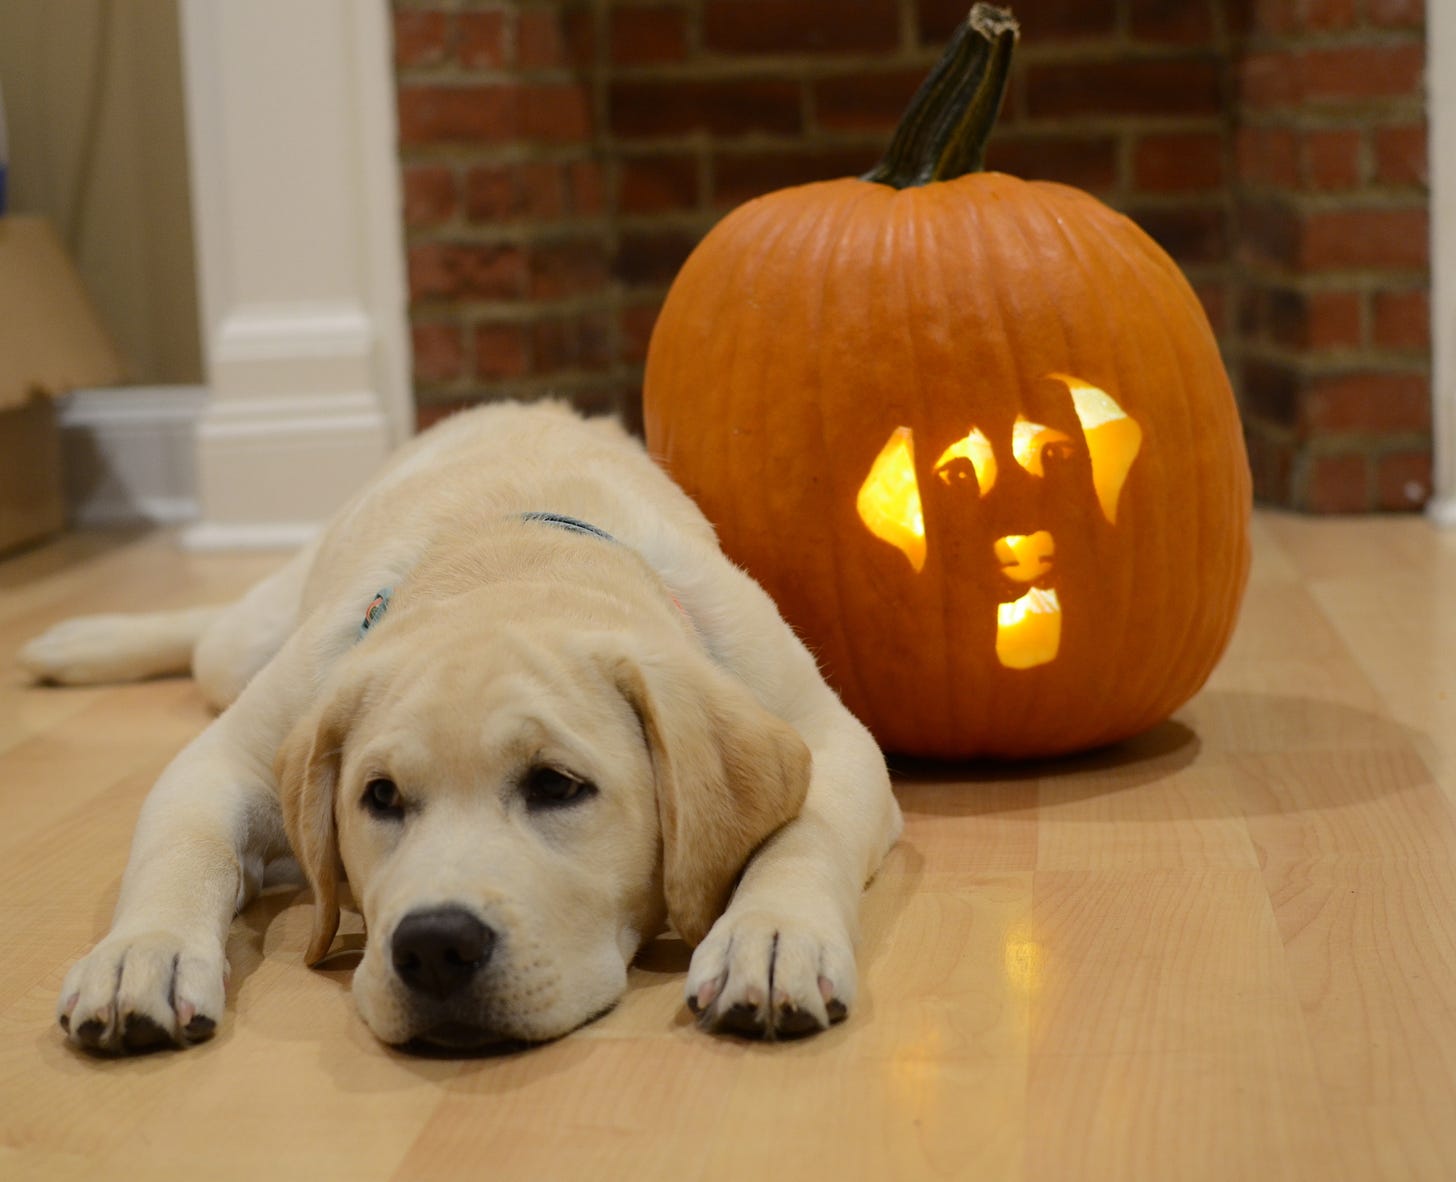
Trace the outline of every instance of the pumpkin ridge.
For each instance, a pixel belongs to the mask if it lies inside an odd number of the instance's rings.
[[[1097,319],[1096,340],[1106,342],[1108,373],[1096,377],[1119,391],[1128,387],[1125,356],[1111,343],[1115,340],[1106,292],[1108,286],[1104,268],[1095,266],[1083,242],[1069,230],[1061,209],[1070,201],[1080,205],[1088,202],[1085,193],[1062,186],[1047,192],[1040,184],[1033,184],[1031,203],[1040,209],[1047,224],[1062,242],[1065,257],[1076,264],[1090,295],[1074,302]],[[1098,587],[1115,585],[1116,619],[1098,619],[1099,630],[1118,639],[1117,649],[1125,647],[1127,636],[1137,634],[1132,609],[1137,587],[1145,578],[1140,554],[1137,561],[1127,561],[1125,551],[1118,554],[1119,561],[1110,563],[1107,555],[1099,551],[1095,556]],[[1107,733],[1107,722],[1093,718],[1087,728],[1094,736]],[[1117,693],[1123,701],[1130,695],[1126,682],[1118,682]],[[1105,716],[1107,693],[1097,695],[1099,711]],[[1152,431],[1144,411],[1137,416],[1150,436]],[[1060,304],[1058,312],[1067,333],[1071,335],[1063,308]],[[1105,251],[1115,252],[1117,248],[1104,239]],[[1079,227],[1088,224],[1091,218],[1078,221]],[[1131,524],[1124,519],[1124,530]]]
[[[1085,376],[1086,367],[1081,357],[1073,357],[1076,335],[1066,306],[1087,307],[1105,321],[1105,304],[1088,295],[1098,290],[1098,283],[1053,205],[1044,200],[1036,182],[1026,182],[1018,201],[1006,203],[1006,222],[1020,240],[1029,259],[1045,253],[1037,246],[1049,239],[1060,239],[1059,258],[1065,263],[1076,263],[1059,272],[1059,284],[1071,284],[1073,275],[1080,275],[1083,289],[1069,301],[1055,300],[1051,318],[1058,328],[1063,370]],[[1057,719],[1057,731],[1048,730],[1048,747],[1075,747],[1077,735],[1094,734],[1105,726],[1105,694],[1089,696],[1072,681],[1062,678],[1038,693],[1037,709],[1042,706],[1041,697],[1045,693],[1047,715]],[[1102,555],[1095,555],[1096,573],[1101,579]],[[1121,593],[1117,605],[1125,607]]]
[[[1166,716],[1190,699],[1204,685],[1232,636],[1232,620],[1221,636],[1187,626],[1175,634],[1166,666],[1148,665],[1149,674],[1167,668],[1196,670],[1194,676],[1184,679],[1192,685],[1186,692],[1171,690],[1164,676],[1158,699],[1161,705],[1149,708],[1148,715]],[[1206,495],[1194,498],[1194,522],[1188,524],[1191,543],[1181,536],[1179,542],[1188,553],[1204,556],[1195,582],[1215,591],[1209,598],[1219,606],[1214,615],[1233,615],[1223,610],[1223,605],[1237,602],[1244,577],[1235,573],[1246,566],[1247,558],[1234,553],[1228,562],[1220,562],[1215,555],[1207,553],[1209,539],[1216,541],[1222,531],[1212,528],[1209,518],[1217,508],[1213,498]],[[1187,352],[1165,315],[1156,319],[1164,347],[1176,360],[1175,368],[1181,384],[1177,394],[1184,405],[1194,402],[1186,375],[1201,372],[1205,366],[1187,364]],[[1172,449],[1165,437],[1160,455],[1196,455],[1195,432],[1199,422],[1190,414],[1177,417],[1183,432]],[[1162,264],[1157,271],[1183,302],[1194,299],[1181,272]],[[1151,290],[1145,268],[1129,267],[1131,281],[1137,283],[1154,306],[1165,306]],[[1143,255],[1162,260],[1162,250],[1153,251],[1138,237],[1134,237]],[[1204,472],[1189,477],[1209,492],[1210,483]],[[1200,323],[1204,315],[1200,307],[1187,309]],[[1219,490],[1221,500],[1232,500],[1232,491]],[[1107,242],[1112,240],[1105,227],[1098,227]],[[1221,367],[1221,360],[1213,343],[1214,355]],[[1168,705],[1170,698],[1181,696],[1181,700]]]
[[[816,258],[820,279],[817,313],[822,323],[828,312],[830,285],[837,278],[836,263],[844,254],[847,236],[857,233],[862,222],[860,214],[862,207],[880,196],[873,189],[867,188],[852,199],[836,204],[833,239],[821,258]],[[857,585],[856,572],[846,567],[843,547],[836,533],[831,531],[828,544],[832,574],[829,584],[833,592],[832,610],[827,612],[842,654],[852,653],[854,647],[849,634],[845,597],[847,589]],[[855,661],[841,657],[837,662],[836,679],[859,701],[872,701],[874,697]],[[823,402],[815,399],[816,436],[821,454],[833,457],[841,451],[837,440],[830,440]],[[825,364],[825,353],[831,334],[820,332],[818,336],[815,367],[816,389],[833,389],[833,381]],[[853,414],[858,408],[834,407],[838,414]]]
[[[1167,706],[1171,698],[1179,695],[1168,682],[1168,669],[1183,669],[1188,640],[1197,630],[1189,626],[1174,629],[1170,620],[1163,620],[1158,636],[1145,641],[1151,653],[1164,653],[1165,659],[1142,662],[1141,677],[1131,678],[1119,690],[1134,702],[1144,704],[1139,720],[1154,715],[1165,717],[1182,702]],[[1152,253],[1144,247],[1143,231],[1123,215],[1115,215],[1128,224],[1106,218],[1088,219],[1083,223],[1111,257],[1122,257],[1131,241],[1144,254]],[[1183,433],[1175,440],[1168,437],[1160,424],[1145,409],[1142,414],[1150,441],[1155,440],[1159,446],[1148,449],[1155,454],[1160,475],[1166,470],[1168,455],[1191,455],[1193,416],[1177,416]],[[1157,516],[1157,534],[1153,540],[1160,560],[1170,547],[1171,532],[1177,531],[1180,547],[1197,552],[1197,540],[1203,533],[1201,521],[1170,521],[1165,513]],[[1149,288],[1144,274],[1135,267],[1127,267],[1123,282],[1133,282],[1141,289],[1146,306],[1161,308],[1164,302]],[[1174,358],[1181,356],[1165,315],[1155,317],[1162,354]],[[1186,406],[1190,401],[1186,378],[1187,366],[1173,365],[1179,384],[1177,391],[1165,391],[1164,396]],[[1141,554],[1136,561],[1127,563],[1124,569],[1130,572],[1129,581],[1138,582],[1149,577]],[[1199,519],[1204,514],[1205,498],[1196,498],[1195,513]],[[1143,336],[1149,350],[1155,344]],[[1113,228],[1122,231],[1114,239]]]
[[[953,642],[960,639],[958,606],[948,592],[944,580],[933,583],[941,620],[941,635],[953,641],[939,646],[944,691],[937,702],[939,715],[933,732],[944,733],[952,729],[954,719],[964,716],[961,704],[968,696],[974,700],[984,695],[984,687],[971,687],[972,679],[963,677],[962,645]],[[922,194],[916,193],[896,203],[913,236],[917,237],[923,225],[930,239],[928,256],[941,265],[918,269],[919,276],[927,279],[934,274],[938,291],[930,296],[932,308],[945,305],[934,297],[947,291],[945,263],[954,253],[943,250],[938,234],[943,218],[915,216]],[[919,426],[925,421],[924,403],[944,396],[925,384],[923,347],[916,333],[910,333],[910,347]],[[908,325],[916,319],[911,291],[912,269],[902,262],[896,270],[900,283],[904,322]],[[934,457],[934,447],[927,449],[919,464],[929,480]],[[925,253],[917,250],[910,256],[917,259],[927,257]],[[976,242],[975,236],[967,234],[965,242]]]

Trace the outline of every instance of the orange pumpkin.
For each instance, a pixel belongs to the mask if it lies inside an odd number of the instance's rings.
[[[883,165],[867,175],[773,192],[731,213],[695,250],[671,289],[651,341],[643,400],[650,448],[714,521],[725,549],[764,585],[816,654],[845,701],[888,750],[931,757],[1046,756],[1111,743],[1162,722],[1203,684],[1229,639],[1247,576],[1250,478],[1235,402],[1205,313],[1175,263],[1133,223],[1079,190],[978,170],[985,140],[1000,104],[1016,28],[1008,14],[980,4],[910,107]]]

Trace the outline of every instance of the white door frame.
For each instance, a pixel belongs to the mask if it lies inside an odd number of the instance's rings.
[[[197,428],[196,453],[200,519],[185,535],[186,544],[200,548],[293,544],[311,535],[413,427],[388,0],[247,0],[181,0],[183,56],[203,347],[209,397]]]
[[[1448,0],[1427,0],[1427,93],[1431,230],[1431,270],[1433,441],[1434,456],[1433,495],[1428,507],[1429,518],[1440,525],[1456,529],[1456,7]]]

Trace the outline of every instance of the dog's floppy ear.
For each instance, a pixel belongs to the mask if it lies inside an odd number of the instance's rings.
[[[801,809],[810,779],[811,755],[799,733],[764,709],[745,686],[699,654],[686,652],[639,661],[625,658],[616,665],[617,682],[642,722],[653,765],[663,845],[664,890],[669,917],[675,929],[691,946],[699,943],[726,907],[737,877],[756,848]]]
[[[357,694],[345,691],[322,696],[319,704],[298,721],[276,754],[275,769],[285,826],[294,853],[313,890],[315,907],[312,933],[305,959],[312,966],[325,959],[340,922],[338,891],[342,875],[334,810],[343,739],[357,705]]]

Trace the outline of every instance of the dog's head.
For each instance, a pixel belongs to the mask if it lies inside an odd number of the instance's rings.
[[[366,1023],[383,1041],[464,1047],[557,1037],[613,1006],[625,989],[627,967],[644,939],[656,934],[666,917],[689,943],[697,943],[725,905],[737,875],[756,846],[800,809],[807,788],[810,758],[802,740],[684,637],[664,633],[645,645],[631,635],[520,625],[448,635],[420,613],[384,628],[346,658],[280,750],[277,767],[287,831],[316,896],[310,963],[324,958],[338,925],[340,876],[347,875],[370,937],[353,988]]]

